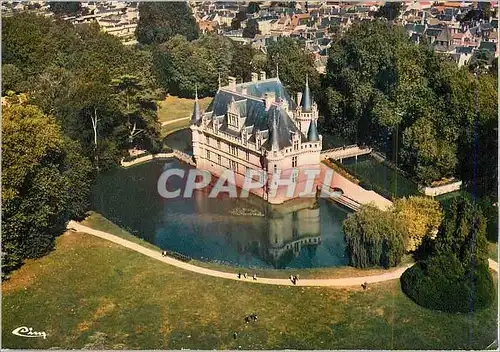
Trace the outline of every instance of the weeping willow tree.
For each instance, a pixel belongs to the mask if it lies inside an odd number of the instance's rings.
[[[360,268],[364,268],[374,266],[381,266],[387,268],[395,266],[399,264],[405,251],[405,246],[408,238],[407,231],[403,222],[399,219],[390,211],[382,211],[370,205],[360,207],[362,208],[356,213],[349,214],[343,223],[343,228],[347,245],[346,249],[349,260],[349,265]]]

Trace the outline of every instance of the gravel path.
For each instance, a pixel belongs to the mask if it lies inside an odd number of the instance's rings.
[[[221,278],[258,284],[283,285],[294,286],[290,280],[286,279],[262,278],[259,277],[254,281],[250,275],[247,279],[242,278],[238,280],[236,269],[234,273],[224,272],[201,267],[194,265],[169,257],[162,256],[161,252],[146,248],[138,244],[114,235],[88,227],[74,221],[70,221],[67,227],[68,229],[96,236],[115,243],[145,255],[152,258],[182,269],[201,274]],[[413,264],[409,264],[383,274],[360,277],[352,277],[332,279],[300,279],[295,286],[323,286],[338,287],[359,286],[365,283],[375,283],[398,279],[406,269]],[[489,266],[493,271],[498,272],[498,263],[489,258]]]

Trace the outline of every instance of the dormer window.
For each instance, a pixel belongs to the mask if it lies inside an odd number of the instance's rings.
[[[299,141],[298,140],[294,140],[293,143],[293,148],[294,150],[298,150],[299,145]]]
[[[228,112],[228,123],[229,125],[238,129],[239,127],[239,118],[236,114]]]

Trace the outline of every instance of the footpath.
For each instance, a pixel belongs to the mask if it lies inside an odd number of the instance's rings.
[[[365,283],[377,283],[396,279],[400,278],[402,274],[411,264],[389,271],[383,274],[358,277],[351,277],[332,279],[299,279],[295,285],[288,279],[262,278],[258,277],[255,281],[250,275],[247,279],[237,277],[236,268],[234,273],[224,272],[201,267],[178,260],[167,256],[163,256],[160,251],[156,251],[142,246],[138,244],[106,232],[93,229],[74,221],[70,221],[66,227],[70,230],[85,233],[104,239],[130,249],[154,259],[158,260],[170,265],[186,270],[200,274],[215,277],[257,284],[279,285],[286,286],[307,286],[311,287],[320,286],[339,287],[360,286]],[[489,265],[491,270],[498,272],[498,263],[489,258]]]

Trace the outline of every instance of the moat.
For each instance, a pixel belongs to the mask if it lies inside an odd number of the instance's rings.
[[[172,250],[199,260],[250,268],[309,268],[342,266],[347,265],[344,236],[341,224],[349,212],[328,200],[303,199],[290,201],[278,206],[272,206],[256,197],[233,199],[224,194],[216,198],[208,198],[208,190],[196,191],[192,198],[162,199],[157,192],[157,181],[164,169],[171,168],[191,168],[175,159],[153,161],[126,169],[117,169],[101,174],[94,189],[92,200],[92,208],[133,234],[163,249]],[[167,188],[183,187],[184,181],[176,177],[168,180]]]

